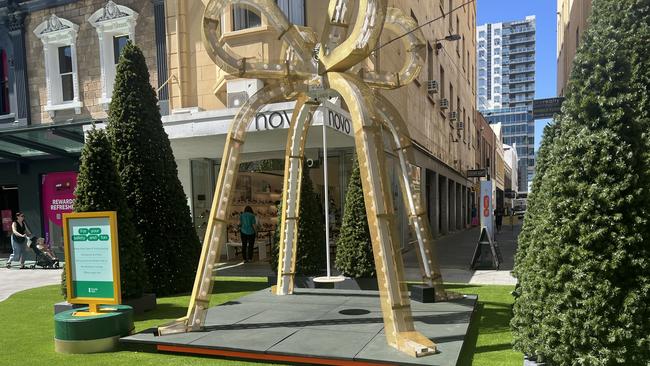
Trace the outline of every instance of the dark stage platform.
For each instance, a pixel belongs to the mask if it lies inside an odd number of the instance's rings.
[[[416,329],[438,344],[439,353],[421,358],[412,358],[388,346],[383,331],[383,321],[377,291],[360,291],[317,289],[296,289],[296,294],[289,296],[277,296],[270,293],[270,289],[265,289],[210,309],[207,316],[206,331],[162,336],[155,336],[150,330],[123,338],[122,342],[155,345],[158,351],[185,353],[277,362],[338,365],[456,365],[478,298],[472,295],[455,301],[425,304],[412,301],[412,307]]]

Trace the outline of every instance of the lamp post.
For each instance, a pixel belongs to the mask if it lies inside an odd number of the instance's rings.
[[[440,39],[436,40],[436,45],[435,50],[436,48],[436,53],[437,55],[439,51],[443,46],[441,42],[444,41],[457,41],[461,39],[461,36],[458,34],[453,34],[447,36],[442,39]]]

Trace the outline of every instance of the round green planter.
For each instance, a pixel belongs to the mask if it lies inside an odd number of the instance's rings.
[[[65,311],[55,315],[55,351],[62,353],[90,353],[110,351],[116,348],[119,338],[131,334],[134,328],[133,319],[133,310],[130,306],[120,305],[102,306],[99,309],[116,309],[112,311],[90,316],[73,316],[74,312],[87,311],[87,307]]]

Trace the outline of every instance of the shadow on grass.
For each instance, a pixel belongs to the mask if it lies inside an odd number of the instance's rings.
[[[268,284],[264,281],[241,281],[231,280],[225,281],[218,279],[214,281],[213,294],[221,294],[237,292],[251,292],[261,290],[268,287]]]
[[[161,319],[166,319],[179,318],[183,316],[187,313],[187,307],[179,305],[166,303],[158,303],[155,309],[144,313],[135,315],[134,318],[135,322],[143,321]]]
[[[462,347],[460,356],[457,365],[462,366],[472,366],[473,357],[476,352],[476,347],[478,338],[480,322],[484,310],[484,306],[481,302],[477,306],[476,311],[473,313],[469,328],[464,342]]]
[[[165,297],[159,298],[155,309],[144,313],[135,315],[134,320],[138,322],[159,319],[163,320],[168,319],[174,319],[186,316],[189,299],[179,301],[175,298],[189,297],[190,293],[183,293],[171,297],[174,302],[171,303],[166,301],[169,298]],[[243,281],[231,280],[225,281],[216,279],[213,289],[213,295],[222,295],[234,293],[245,293],[257,291],[269,287],[266,283],[261,281],[257,282],[253,281]],[[210,306],[217,306],[221,301],[212,300]]]

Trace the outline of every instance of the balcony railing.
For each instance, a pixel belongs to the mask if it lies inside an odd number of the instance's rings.
[[[535,42],[535,37],[523,37],[521,38],[512,38],[509,40],[509,44],[511,45],[521,43]],[[512,53],[512,48],[511,51]]]
[[[516,93],[521,93],[534,92],[535,90],[535,88],[514,88],[509,90],[511,94]]]
[[[513,78],[508,81],[511,83],[516,83],[531,82],[535,80],[535,78],[533,77],[525,77],[523,78]]]
[[[525,53],[532,52],[536,51],[534,47],[525,47],[523,48],[511,48],[510,50],[510,54]]]
[[[520,34],[525,33],[532,32],[536,31],[534,27],[520,27],[518,28],[510,28],[510,34]]]
[[[511,75],[512,74],[523,73],[534,72],[536,68],[532,67],[527,67],[529,68],[512,68],[509,70]]]
[[[510,64],[524,63],[533,62],[535,61],[535,57],[521,57],[519,58],[510,58],[509,63],[510,61]]]

